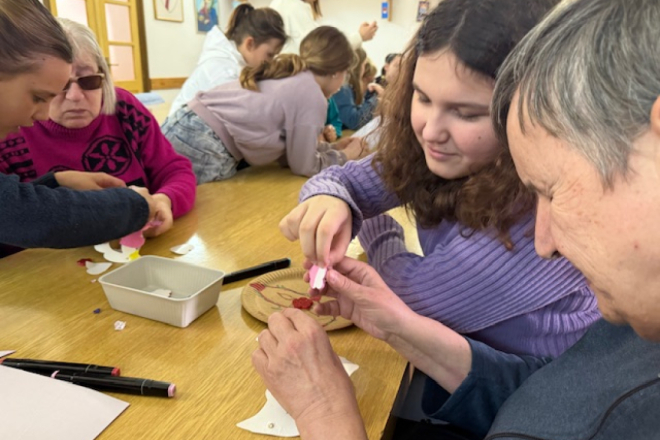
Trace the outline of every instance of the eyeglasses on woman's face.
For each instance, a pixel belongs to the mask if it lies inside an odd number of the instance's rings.
[[[102,86],[105,75],[102,73],[95,74],[89,75],[84,76],[71,78],[63,90],[64,92],[68,91],[73,83],[77,83],[79,87],[83,90],[88,91],[100,89]]]

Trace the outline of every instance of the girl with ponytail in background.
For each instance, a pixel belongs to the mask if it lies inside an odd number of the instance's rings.
[[[207,34],[199,60],[195,69],[185,82],[179,94],[173,102],[169,115],[171,116],[184,105],[195,97],[198,92],[209,90],[227,82],[238,80],[241,70],[246,66],[257,67],[266,61],[270,61],[279,53],[287,39],[282,18],[277,11],[270,8],[255,8],[248,3],[242,3],[235,8],[229,21],[227,31],[224,33],[216,26]]]
[[[278,160],[282,165],[289,166],[294,174],[310,176],[329,166],[359,158],[364,152],[360,141],[335,146],[318,140],[326,121],[327,101],[342,85],[347,71],[353,64],[353,51],[346,37],[334,27],[322,26],[311,32],[302,42],[300,55],[288,54],[282,55],[258,67],[246,67],[242,72],[239,81],[231,82],[199,94],[164,123],[162,130],[177,151],[191,159],[198,184],[216,180],[228,179],[234,175],[239,161],[244,160],[254,167]]]

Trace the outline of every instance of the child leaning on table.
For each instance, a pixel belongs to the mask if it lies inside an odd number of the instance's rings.
[[[244,66],[257,67],[263,62],[272,60],[275,55],[280,52],[284,43],[287,39],[282,18],[277,11],[269,8],[255,8],[248,3],[242,3],[235,8],[231,15],[227,29],[224,33],[216,26],[207,34],[204,43],[197,65],[192,73],[186,80],[180,92],[173,102],[168,116],[172,115],[196,96],[197,92],[209,90],[224,83],[237,80]]]
[[[349,145],[341,151],[330,144],[317,139],[324,128],[327,111],[327,99],[341,87],[347,70],[353,64],[353,52],[346,37],[334,27],[322,26],[311,32],[302,42],[299,55],[287,54],[277,56],[273,61],[256,68],[245,67],[239,81],[227,83],[208,91],[199,93],[196,98],[166,120],[162,127],[163,132],[177,151],[191,160],[198,184],[233,177],[238,164],[242,159],[251,165],[263,165],[277,160],[297,175],[310,176],[331,165],[342,164],[348,160],[360,158],[363,149],[357,144]]]

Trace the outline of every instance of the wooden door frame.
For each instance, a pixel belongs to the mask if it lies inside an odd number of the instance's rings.
[[[139,40],[141,76],[139,81],[142,85],[142,89],[146,92],[151,90],[151,82],[149,77],[148,58],[146,38],[146,31],[144,9],[144,5],[143,0],[136,0],[137,30],[137,36]],[[53,15],[57,16],[56,4],[56,0],[43,0],[44,5]],[[88,8],[88,21],[91,25],[92,19],[105,29],[105,23],[100,23],[98,20],[98,12],[95,10],[91,11],[92,16],[90,16],[90,10]],[[100,44],[101,38],[97,36]]]
[[[142,76],[141,80],[144,92],[147,92],[151,90],[151,84],[148,63],[147,44],[144,8],[143,0],[136,0],[137,12],[138,33],[141,58],[140,56]]]

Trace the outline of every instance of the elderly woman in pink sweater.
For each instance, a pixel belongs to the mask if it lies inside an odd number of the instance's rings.
[[[196,187],[190,161],[175,152],[172,146],[162,134],[154,117],[131,93],[113,86],[107,64],[91,30],[85,26],[62,18],[61,22],[74,48],[73,72],[66,89],[52,100],[48,121],[38,121],[31,127],[22,127],[19,133],[12,134],[0,142],[0,173],[18,175],[21,181],[30,181],[52,171],[75,170],[109,175],[103,184],[109,187],[134,186],[147,188],[157,203],[157,218],[162,223],[145,233],[152,236],[161,234],[171,228],[174,219],[188,212],[194,205]]]

